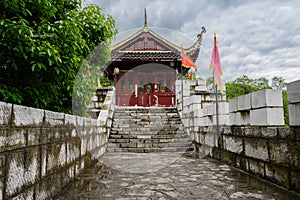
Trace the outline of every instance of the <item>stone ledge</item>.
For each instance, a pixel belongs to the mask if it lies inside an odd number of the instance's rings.
[[[1,112],[0,119],[0,125],[8,125],[11,119],[12,105],[12,104],[1,102],[0,103],[0,114]]]
[[[13,124],[17,126],[25,126],[30,125],[34,126],[43,124],[44,113],[45,111],[43,110],[29,107],[17,105],[13,105],[13,109],[14,119]]]
[[[64,123],[64,114],[62,113],[55,112],[49,111],[45,111],[45,122],[50,124],[51,125],[63,125]]]
[[[282,90],[275,90],[269,89],[265,89],[263,90],[262,90],[251,93],[251,107],[254,108],[273,107],[283,107],[282,92]]]

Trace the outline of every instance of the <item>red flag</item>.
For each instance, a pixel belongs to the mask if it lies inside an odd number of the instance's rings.
[[[197,71],[198,71],[198,67],[196,65],[188,55],[186,55],[186,53],[182,50],[181,54],[182,58],[182,66],[183,66],[187,68],[193,68]]]
[[[88,77],[92,74],[91,73],[87,68],[84,68],[84,71]]]
[[[210,69],[214,71],[214,80],[215,84],[219,85],[221,93],[223,94],[223,88],[221,76],[223,75],[220,59],[220,58],[217,45],[216,37],[216,33],[214,31],[214,46],[212,52],[212,57],[210,65]]]

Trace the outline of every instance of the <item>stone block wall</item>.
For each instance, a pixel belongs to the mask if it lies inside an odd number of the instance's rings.
[[[218,98],[219,122],[219,135],[217,134],[216,119],[216,110],[215,97],[207,93],[203,92],[199,94],[190,92],[189,96],[184,96],[183,101],[182,119],[185,125],[185,129],[193,140],[196,149],[201,157],[209,156],[236,167],[267,180],[289,189],[300,192],[300,113],[297,109],[300,105],[300,81],[289,83],[287,88],[289,104],[291,127],[284,127],[284,123],[282,94],[282,90],[263,90],[259,91],[233,99],[228,102],[224,102],[222,97]],[[178,98],[177,102],[181,106],[182,101]],[[210,99],[210,101],[203,102],[205,96],[205,100]]]
[[[229,105],[230,125],[235,126],[245,126],[249,125],[254,126],[278,126],[284,125],[283,105],[282,94],[282,90],[276,90],[266,89],[249,94],[233,99],[229,101]]]
[[[112,122],[113,108],[109,108],[99,119],[92,119],[28,107],[0,102],[0,200],[5,199],[50,199],[59,193],[62,188],[75,179],[78,174],[91,163],[93,159],[100,157],[106,150],[109,133],[109,129],[107,125]]]
[[[222,127],[220,136],[218,140],[218,145],[212,149],[212,157],[217,159],[265,179],[292,190],[300,192],[300,141],[297,135],[299,131],[298,130],[285,127],[279,127],[251,126],[246,127],[240,126],[231,126],[227,127]]]

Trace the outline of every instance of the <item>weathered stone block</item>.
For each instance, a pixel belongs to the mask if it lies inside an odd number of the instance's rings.
[[[293,140],[295,137],[294,132],[288,127],[279,127],[278,129],[277,127],[278,133],[278,138],[281,139],[289,139]]]
[[[199,86],[195,86],[195,90],[196,92],[207,91],[207,90],[206,86],[202,85],[197,85]]]
[[[207,133],[205,136],[204,140],[204,144],[208,146],[212,146],[210,147],[217,146],[215,145],[217,140],[218,139],[216,134],[214,133]]]
[[[201,109],[201,104],[197,104],[193,103],[190,107],[191,111],[190,109],[190,112],[194,111],[198,109]]]
[[[75,176],[74,177],[75,171],[75,166],[71,165],[73,166],[71,166],[62,172],[62,187],[63,187],[67,186],[70,182],[74,180]]]
[[[45,114],[45,119],[46,123],[49,123],[51,125],[63,125],[64,123],[64,115],[65,114],[56,112],[48,111],[46,109]]]
[[[77,116],[73,115],[65,114],[65,125],[69,125],[76,126],[77,124],[76,125],[76,120]]]
[[[34,147],[29,150],[25,150],[13,152],[8,155],[7,162],[7,168],[6,189],[5,193],[6,191],[7,196],[10,196],[17,193],[21,191],[21,189],[25,186],[30,186],[37,182],[39,177],[40,159],[39,152],[37,147]]]
[[[239,111],[241,112],[236,112],[235,119],[236,120],[235,125],[239,126],[243,126],[250,125],[250,115],[249,111]]]
[[[300,178],[299,180],[300,175],[300,171],[290,171],[290,189],[294,190],[298,192],[300,192]]]
[[[287,188],[289,188],[289,170],[286,168],[278,166],[272,164],[266,163],[265,166],[265,174],[266,178],[283,186]]]
[[[185,97],[189,97],[190,95],[190,89],[184,89],[183,92],[183,96]]]
[[[203,117],[202,119],[202,123],[203,125],[201,126],[212,126],[212,118],[210,117]]]
[[[0,102],[0,125],[8,125],[10,120],[11,120],[12,104],[4,103],[5,102]]]
[[[211,104],[209,105],[207,105],[203,107],[204,116],[212,116],[214,113],[214,107],[213,106],[215,105]]]
[[[221,114],[218,116],[219,120],[219,125],[222,126],[229,125],[229,115],[223,114]],[[215,114],[213,117],[213,125],[217,125],[217,117]]]
[[[249,157],[265,161],[267,161],[269,160],[268,149],[267,141],[266,140],[258,139],[254,139],[246,138],[244,139],[245,151],[245,155]]]
[[[267,138],[275,138],[276,140],[277,136],[277,128],[269,127],[262,127],[261,130],[262,137]]]
[[[249,163],[248,159],[242,156],[237,156],[236,161],[236,167],[242,169],[246,171],[249,171]]]
[[[78,128],[82,127],[83,125],[84,118],[79,116],[76,116],[76,123]]]
[[[238,110],[241,111],[246,110],[250,110],[251,108],[251,94],[248,94],[238,97]]]
[[[89,118],[84,118],[84,125],[85,129],[87,129],[91,127],[91,119]]]
[[[237,112],[238,110],[238,98],[233,98],[235,99],[231,99],[229,102],[229,110],[230,114],[232,112]]]
[[[52,127],[54,128],[46,129],[41,130],[46,134],[47,134],[47,138],[49,139],[46,139],[50,142],[54,142],[61,141],[63,137],[64,133],[63,134],[64,130],[61,128],[63,127]],[[48,130],[49,130],[48,132],[44,132]]]
[[[284,121],[283,108],[260,108],[262,109],[258,109],[252,110],[250,112],[250,124],[256,126],[278,126],[282,126],[284,125]]]
[[[204,126],[203,119],[204,118],[194,118],[194,126],[197,127]]]
[[[232,135],[232,131],[231,127],[223,127],[222,130],[221,134],[228,135]]]
[[[240,136],[244,136],[244,132],[245,128],[241,127],[231,127],[232,132],[231,130],[232,135]]]
[[[22,128],[14,128],[9,131],[5,131],[6,133],[6,139],[5,137],[3,148],[6,148],[4,149],[8,150],[25,147],[26,145],[26,130]]]
[[[278,90],[266,89],[264,90],[262,90],[251,93],[251,104],[252,108],[256,108],[271,107],[283,107],[282,92],[282,90]]]
[[[194,109],[194,117],[203,117],[203,109],[199,108],[198,107],[195,111]]]
[[[229,136],[225,136],[223,142],[225,151],[226,150],[234,153],[241,154],[243,151],[243,140],[241,138]]]
[[[297,104],[290,104],[288,105],[289,115],[289,125],[292,126],[300,126],[300,103],[295,103]]]
[[[183,100],[183,107],[186,107],[190,105],[191,103],[190,97],[184,97]]]
[[[66,160],[67,158],[66,162],[69,163],[70,163],[74,161],[80,157],[80,155],[81,141],[79,140],[75,140],[71,141],[68,141],[67,144],[67,153],[66,158],[67,156]]]
[[[13,105],[13,109],[14,119],[13,123],[17,126],[34,125],[41,125],[43,122],[44,114],[44,110],[28,107],[17,105]]]
[[[300,80],[298,80],[287,84],[287,94],[289,103],[300,103]]]
[[[51,181],[51,179],[44,179],[36,185],[35,192],[35,199],[45,200],[46,199],[51,199],[55,194],[53,184]]]
[[[10,199],[15,200],[24,199],[29,200],[33,200],[34,198],[34,188],[33,186],[29,188],[25,190],[24,190],[19,194],[16,196]]]
[[[249,159],[249,171],[259,176],[263,177],[264,175],[264,163],[262,162],[251,159]]]
[[[196,86],[197,84],[197,80],[189,80],[188,82],[190,86]]]
[[[236,113],[229,113],[229,122],[231,126],[237,125],[236,122]]]
[[[243,129],[243,131],[245,136],[248,137],[254,137],[258,138],[262,137],[262,132],[261,127],[250,127],[248,128],[249,127]]]
[[[49,147],[47,151],[47,174],[52,174],[56,169],[60,168],[66,164],[67,152],[65,143],[62,143],[58,144],[53,144],[50,146]]]
[[[270,161],[276,164],[282,165],[288,167],[292,167],[300,169],[300,153],[299,155],[300,149],[300,142],[278,140],[278,141],[269,143],[270,153]]]
[[[230,165],[233,165],[233,167],[236,163],[236,157],[237,157],[234,153],[227,151],[221,151],[221,161],[226,163]]]
[[[218,113],[221,114],[229,114],[229,103],[227,102],[219,102],[218,105]],[[217,113],[216,110],[216,104],[213,104],[213,114],[215,115]]]
[[[41,140],[40,139],[41,135],[42,137],[41,130],[40,128],[28,128],[27,133],[27,146],[39,145]]]

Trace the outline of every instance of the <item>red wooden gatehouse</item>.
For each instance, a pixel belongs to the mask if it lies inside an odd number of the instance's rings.
[[[160,106],[171,107],[175,106],[175,82],[178,73],[185,74],[189,69],[181,67],[181,47],[185,52],[195,62],[200,51],[200,46],[202,39],[202,35],[205,31],[205,27],[202,27],[202,32],[198,34],[196,42],[190,47],[184,48],[169,41],[156,33],[147,26],[147,22],[146,9],[145,12],[144,27],[124,40],[112,46],[111,47],[111,61],[105,71],[105,75],[114,81],[116,92],[116,104],[120,106],[142,106],[146,107],[155,106]]]

